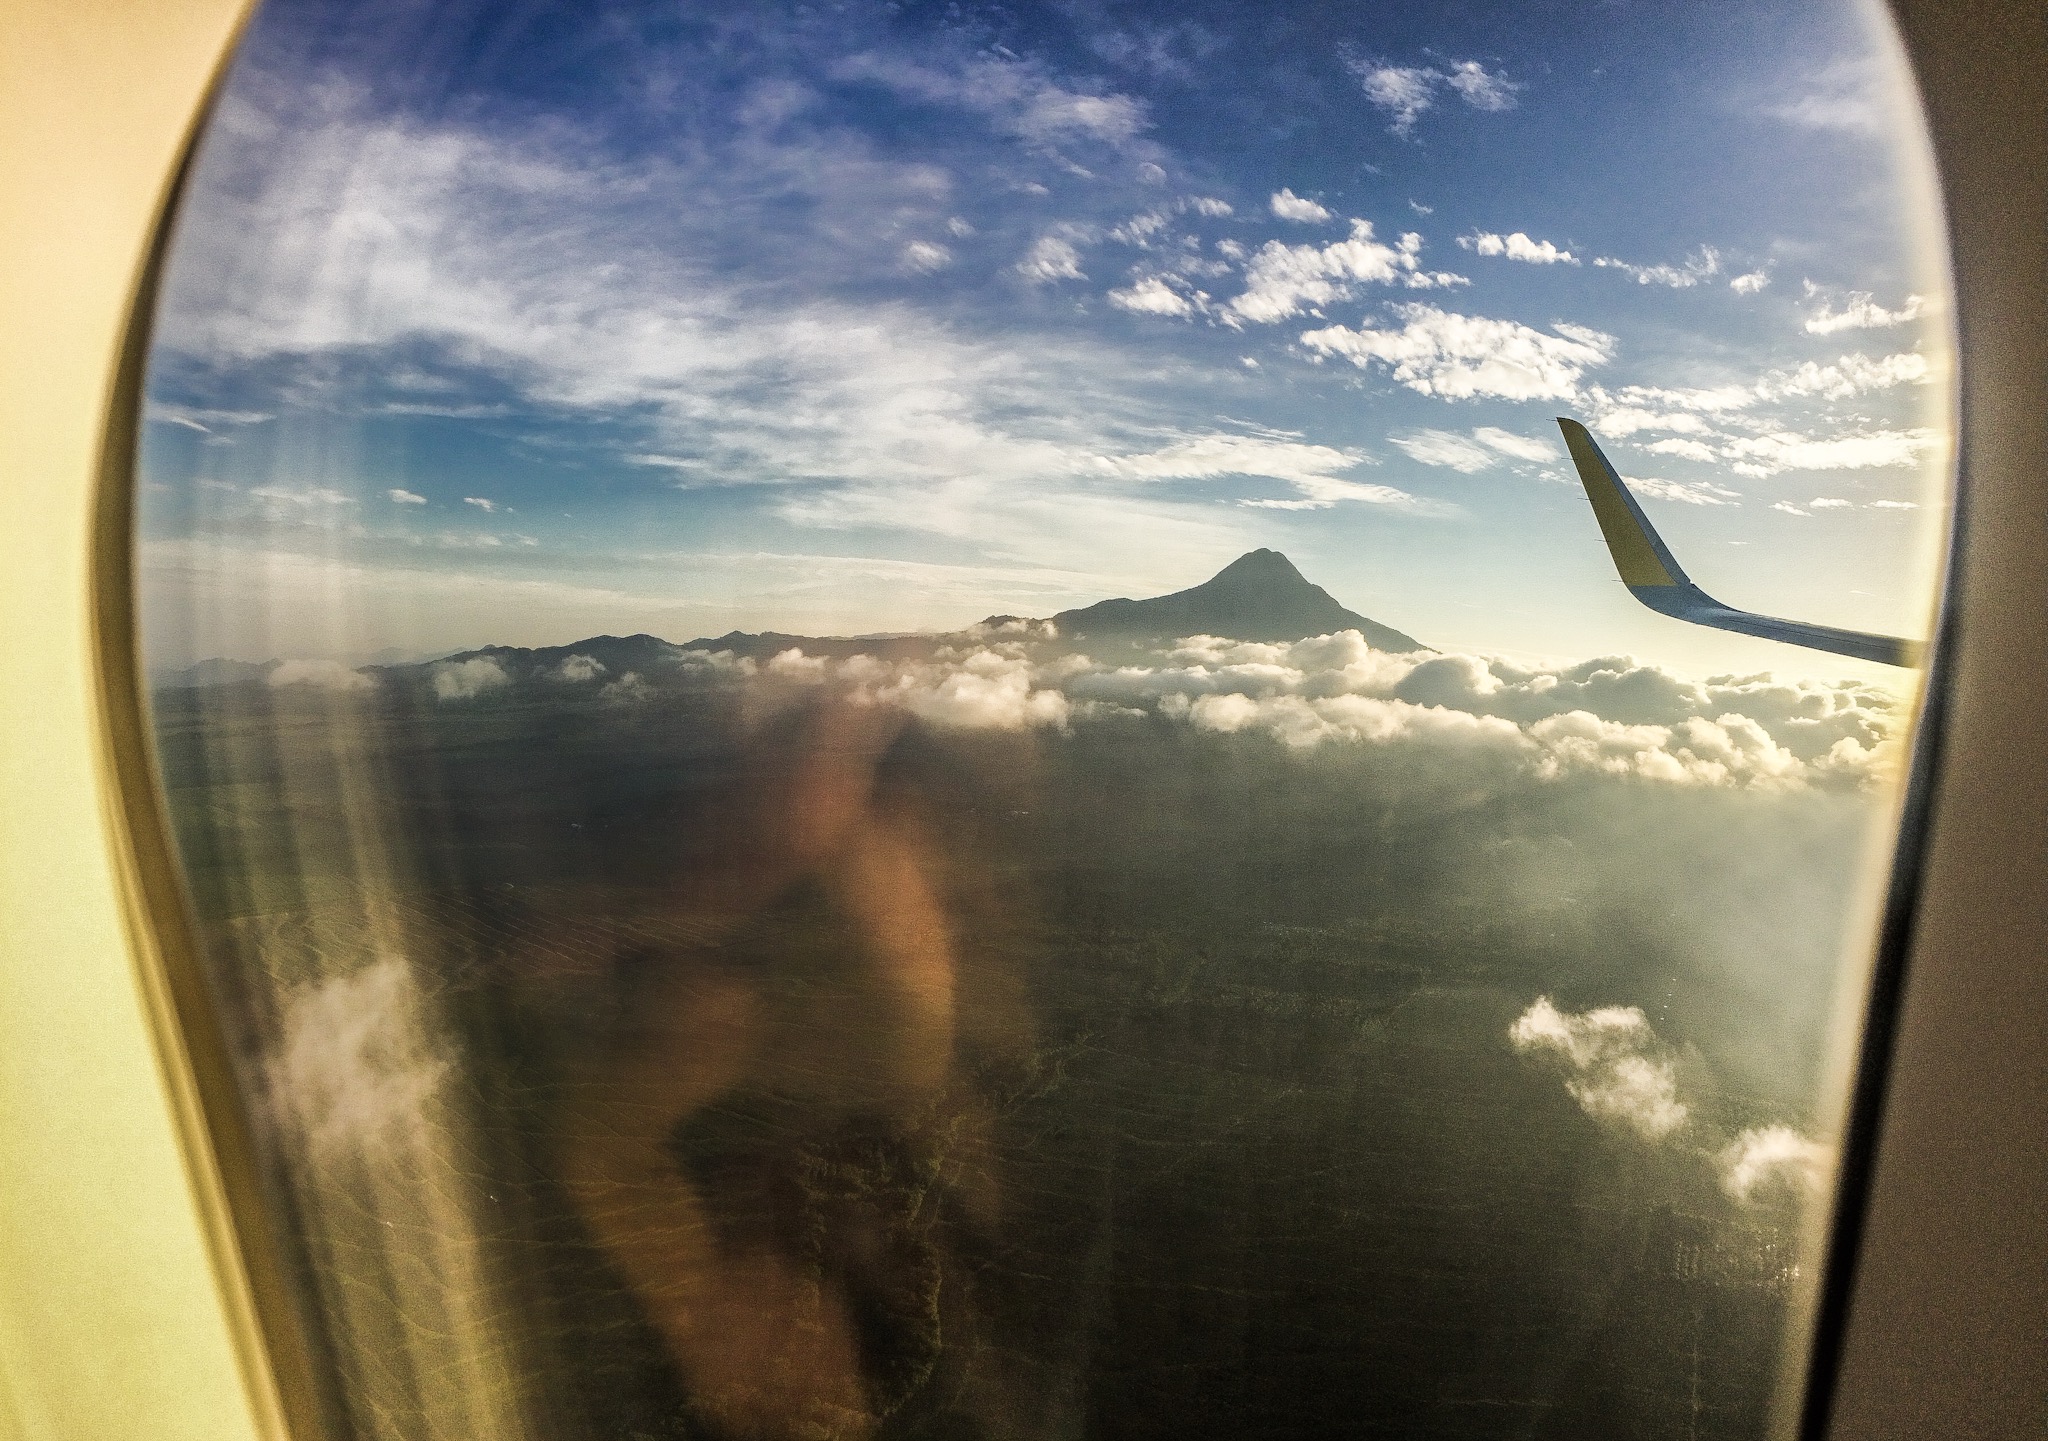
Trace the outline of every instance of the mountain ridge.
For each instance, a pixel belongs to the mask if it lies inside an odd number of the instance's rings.
[[[644,632],[628,636],[597,635],[563,645],[527,647],[492,644],[454,652],[432,660],[358,667],[365,672],[424,672],[429,666],[487,658],[514,658],[537,671],[551,669],[578,655],[597,661],[611,677],[645,668],[683,651],[725,651],[762,661],[793,648],[812,656],[842,658],[863,654],[889,660],[928,659],[939,646],[970,637],[1136,645],[1200,634],[1254,642],[1283,642],[1354,629],[1375,649],[1400,652],[1431,649],[1406,634],[1344,607],[1325,589],[1308,581],[1283,553],[1261,547],[1239,557],[1208,580],[1184,590],[1146,599],[1114,598],[1040,618],[996,615],[954,632],[836,637],[738,631],[679,644]],[[158,689],[264,682],[280,661],[248,662],[215,659],[167,674],[156,681]]]

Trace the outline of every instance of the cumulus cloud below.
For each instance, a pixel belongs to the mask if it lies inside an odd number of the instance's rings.
[[[1374,650],[1353,630],[1290,643],[1254,643],[1196,635],[1139,659],[1102,660],[1028,640],[966,638],[919,661],[815,657],[791,649],[763,666],[725,651],[685,653],[693,675],[841,687],[866,702],[897,704],[939,724],[1013,729],[1119,715],[1152,715],[1218,734],[1262,734],[1297,752],[1328,746],[1377,746],[1417,757],[1455,756],[1468,779],[1546,785],[1606,780],[1641,785],[1779,792],[1863,789],[1892,776],[1899,759],[1897,699],[1878,689],[1851,683],[1780,682],[1766,676],[1695,681],[1624,658],[1601,658],[1555,669],[1522,666],[1496,658],[1427,652],[1400,655]]]
[[[1645,1140],[1661,1140],[1686,1122],[1690,1109],[1677,1098],[1675,1072],[1641,1009],[1612,1005],[1576,1014],[1559,1010],[1547,997],[1541,997],[1510,1026],[1509,1039],[1518,1051],[1551,1055],[1569,1067],[1564,1087],[1590,1117],[1630,1129]]]
[[[1510,1026],[1507,1039],[1516,1051],[1564,1066],[1566,1090],[1590,1118],[1631,1132],[1645,1142],[1662,1142],[1712,1126],[1691,1125],[1695,1109],[1680,1098],[1673,1055],[1637,1006],[1604,1006],[1577,1013],[1561,1010],[1548,996],[1540,996]],[[1818,1193],[1833,1170],[1835,1150],[1782,1123],[1748,1127],[1717,1148],[1710,1139],[1703,1149],[1696,1137],[1690,1148],[1710,1162],[1724,1194],[1746,1206],[1773,1199],[1807,1200]]]
[[[271,670],[266,679],[269,686],[276,688],[299,686],[322,690],[343,692],[373,689],[376,683],[373,678],[332,659],[293,659],[283,661]]]
[[[443,701],[470,700],[485,692],[508,684],[510,678],[499,661],[489,656],[478,656],[459,661],[440,664],[433,669],[433,684],[436,696]]]
[[[1771,1125],[1743,1130],[1717,1157],[1722,1188],[1735,1200],[1747,1203],[1776,1189],[1802,1196],[1818,1191],[1830,1173],[1834,1157],[1833,1148],[1807,1138],[1786,1125]]]

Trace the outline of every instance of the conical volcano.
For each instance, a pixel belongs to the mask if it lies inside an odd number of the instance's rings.
[[[1205,634],[1252,641],[1291,641],[1347,629],[1357,629],[1372,647],[1396,652],[1427,649],[1413,638],[1344,607],[1324,589],[1307,580],[1282,553],[1262,548],[1241,556],[1208,581],[1184,591],[1144,600],[1118,598],[1053,616],[1062,636],[1158,639]]]

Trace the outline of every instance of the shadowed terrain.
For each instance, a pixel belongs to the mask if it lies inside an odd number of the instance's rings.
[[[296,1217],[306,1302],[345,1386],[335,1402],[354,1434],[636,1437],[1751,1437],[1761,1433],[1800,1277],[1801,1188],[1740,1180],[1730,1161],[1753,1136],[1811,1131],[1822,1004],[1869,809],[1857,796],[1507,769],[1447,738],[1312,745],[1121,704],[973,724],[921,717],[869,643],[847,642],[845,680],[778,650],[770,662],[635,636],[538,651],[491,649],[328,687],[247,679],[159,694],[159,742],[201,926],[278,1191]],[[921,638],[948,678],[995,684],[1001,653]],[[1778,1013],[1761,1028],[1738,956],[1770,973]]]

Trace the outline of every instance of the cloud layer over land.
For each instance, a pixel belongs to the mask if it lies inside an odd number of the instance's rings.
[[[1147,717],[1213,734],[1264,735],[1295,751],[1360,746],[1401,754],[1423,774],[1453,758],[1473,782],[1524,785],[1599,778],[1660,786],[1777,792],[1858,790],[1887,783],[1900,761],[1898,698],[1875,686],[1726,676],[1697,681],[1624,657],[1604,657],[1550,670],[1474,655],[1373,651],[1354,630],[1290,643],[1254,643],[1196,635],[1150,653],[1125,650],[1101,660],[1045,639],[966,634],[940,641],[925,659],[808,655],[796,645],[761,661],[724,649],[683,649],[616,696],[659,704],[664,686],[712,684],[746,689],[758,704],[787,704],[822,686],[862,703],[896,706],[941,727],[1008,730]],[[448,661],[432,668],[434,692],[444,701],[467,701],[521,677],[503,655]],[[555,682],[596,680],[604,668],[588,656],[572,655],[538,678]]]

